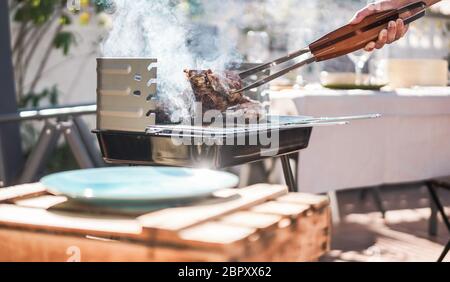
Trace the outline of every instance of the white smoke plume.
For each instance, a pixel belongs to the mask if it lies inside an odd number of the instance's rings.
[[[193,95],[183,72],[185,68],[198,69],[208,69],[221,70],[226,68],[227,64],[240,59],[236,52],[233,48],[223,49],[227,46],[232,46],[229,42],[223,44],[216,34],[202,34],[203,40],[212,43],[207,45],[210,50],[205,47],[203,51],[210,54],[200,57],[189,49],[187,43],[192,32],[189,28],[193,26],[181,1],[170,0],[116,0],[112,29],[102,45],[102,56],[107,57],[149,57],[158,59],[158,96],[170,114],[177,110],[186,110],[180,115],[186,115],[194,100]]]
[[[113,27],[102,46],[102,52],[104,57],[150,57],[158,59],[158,94],[170,112],[181,109],[187,109],[193,104],[193,95],[186,79],[183,72],[184,68],[223,70],[231,63],[240,63],[242,59],[236,48],[243,52],[252,48],[251,44],[242,44],[246,30],[266,30],[269,34],[282,33],[288,38],[285,52],[302,48],[307,44],[335,28],[348,22],[352,14],[366,2],[362,0],[208,0],[191,1],[201,3],[202,15],[199,19],[191,15],[186,7],[186,1],[176,0],[97,0],[105,3],[114,2]],[[197,47],[202,52],[193,52],[192,47],[186,44],[196,31],[201,37]],[[281,54],[272,53],[272,56]]]
[[[158,93],[163,100],[170,99],[170,103],[166,103],[170,110],[181,108],[188,109],[191,98],[182,93],[189,88],[182,69],[192,67],[194,60],[186,46],[186,21],[184,16],[170,0],[115,0],[116,12],[113,19],[113,28],[103,44],[102,49],[103,56],[108,57],[149,57],[158,59]]]

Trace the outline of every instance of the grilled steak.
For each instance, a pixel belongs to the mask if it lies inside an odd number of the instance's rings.
[[[262,104],[257,101],[252,100],[241,93],[231,93],[234,91],[242,88],[243,84],[238,74],[231,71],[217,72],[215,73],[210,70],[185,70],[186,75],[191,85],[197,102],[201,102],[203,107],[203,113],[209,110],[217,110],[221,112],[225,112],[234,111],[233,115],[242,115],[246,118],[260,118],[263,112]]]

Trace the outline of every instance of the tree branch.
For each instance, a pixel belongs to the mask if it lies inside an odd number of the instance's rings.
[[[62,31],[63,25],[59,25],[56,30],[54,35],[48,47],[47,48],[42,60],[41,61],[39,65],[38,69],[32,82],[30,87],[29,92],[34,92],[34,91],[39,80],[42,76],[42,72],[43,72],[50,56],[51,52],[54,48],[53,44],[54,40],[55,39],[57,34]]]
[[[14,72],[17,79],[17,85],[18,95],[20,96],[22,95],[23,85],[23,75],[21,65],[22,67],[22,61],[21,63],[24,48],[23,43],[23,41],[27,33],[27,31],[26,27],[28,23],[27,22],[23,22],[20,27],[15,43],[13,47],[13,56]]]
[[[30,64],[41,42],[46,38],[45,36],[50,30],[53,25],[61,16],[64,8],[61,5],[54,13],[49,20],[48,20],[43,24],[37,27],[33,25],[30,29],[32,35],[23,37],[17,49],[16,61],[18,88],[18,99],[22,98],[25,93],[25,87],[24,83],[30,68]],[[31,84],[31,89],[27,92],[33,92],[38,82],[42,75],[42,72],[46,65],[51,53],[53,46],[54,36],[53,36],[39,65],[38,71],[36,73]],[[55,32],[55,36],[59,32],[63,25],[60,25]]]
[[[49,31],[55,20],[54,19],[41,26],[35,33],[34,31],[34,36],[30,38],[29,42],[26,43],[27,46],[29,46],[25,56],[24,64],[27,66],[30,64],[31,60],[37,49],[37,48],[44,38],[48,31]]]

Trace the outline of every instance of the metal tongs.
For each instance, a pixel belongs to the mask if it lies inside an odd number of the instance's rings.
[[[292,71],[303,66],[316,62],[324,61],[345,55],[364,48],[369,42],[376,41],[381,31],[387,28],[390,21],[395,21],[402,18],[405,25],[409,24],[425,15],[425,11],[428,7],[425,2],[420,1],[405,6],[401,8],[388,10],[376,13],[365,18],[361,23],[353,25],[346,25],[324,36],[307,47],[270,62],[265,63],[245,71],[239,73],[240,79],[245,79],[262,71],[292,60],[303,55],[307,54],[307,58],[303,59],[284,69],[278,72],[268,76],[232,93],[236,93],[246,91],[263,85]]]

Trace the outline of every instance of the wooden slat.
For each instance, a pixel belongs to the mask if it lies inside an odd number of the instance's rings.
[[[327,250],[329,239],[329,235],[325,232],[325,228],[329,226],[328,216],[325,207],[328,202],[315,197],[304,197],[307,199],[303,201],[304,195],[288,194],[291,197],[283,196],[285,201],[278,199],[253,207],[250,211],[280,215],[293,220],[293,224],[287,229],[281,230],[277,236],[278,243],[274,244],[281,246],[278,250],[274,250],[269,247],[266,254],[272,252],[272,261],[281,261],[285,260],[292,261],[313,261],[318,259]],[[315,208],[308,204],[315,204]]]
[[[328,205],[329,205],[329,200],[327,196],[315,195],[311,194],[299,193],[289,193],[289,194],[279,197],[277,200],[281,202],[285,202],[290,203],[307,205],[311,206],[316,210],[320,209]]]
[[[65,236],[28,231],[3,229],[0,228],[0,261],[5,262],[75,262],[79,261],[84,262],[140,262],[153,260],[152,251],[146,246],[125,242],[109,241],[73,236]]]
[[[237,244],[237,243],[248,240],[250,236],[256,233],[256,229],[252,228],[237,226],[233,226],[226,224],[218,222],[208,222],[180,231],[179,236],[184,242],[192,246],[213,247],[217,247],[221,248],[225,245]]]
[[[44,209],[54,212],[66,212],[79,214],[96,215],[96,214],[101,215],[136,217],[150,212],[152,207],[143,207],[142,209],[130,207],[116,207],[105,205],[91,205],[87,203],[72,201],[63,196],[44,195],[33,198],[15,201],[14,202],[17,206]]]
[[[182,230],[219,217],[226,214],[239,210],[245,209],[266,201],[272,199],[276,198],[287,193],[287,188],[284,186],[261,184],[239,190],[239,196],[229,200],[210,205],[198,205],[190,207],[186,207],[172,208],[154,212],[137,218],[146,230],[157,231],[156,240],[169,241],[174,240],[178,241],[177,233]]]
[[[280,222],[274,242],[267,246],[262,255],[269,257],[271,261],[294,261],[298,255],[300,247],[303,245],[298,235],[298,221],[305,217],[308,212],[312,208],[308,205],[296,204],[281,202],[280,203],[277,198],[275,201],[270,201],[252,208],[250,210],[257,213],[276,215],[283,217],[284,221]]]
[[[262,184],[242,189],[223,191],[222,199],[206,200],[189,207],[170,208],[149,213],[141,217],[105,215],[96,214],[85,208],[78,206],[68,212],[65,205],[69,203],[65,197],[61,197],[46,195],[45,188],[37,189],[40,185],[10,190],[6,202],[15,204],[0,204],[0,249],[16,251],[14,255],[6,255],[0,251],[0,260],[39,261],[63,261],[67,259],[66,250],[70,245],[80,247],[82,252],[82,261],[273,261],[316,260],[325,250],[321,247],[329,243],[329,235],[325,232],[329,226],[329,214],[328,201],[326,197],[303,194],[287,194],[286,187]],[[17,227],[23,230],[12,230]]]
[[[41,184],[39,183],[35,183],[33,184],[27,184],[0,189],[0,203],[11,202],[20,199],[46,194],[47,192],[46,188]]]
[[[310,206],[306,205],[286,203],[285,202],[281,202],[277,201],[271,201],[254,207],[249,210],[254,212],[268,214],[273,214],[293,218],[297,218],[301,215],[307,212],[310,208]]]
[[[152,212],[152,208],[158,210],[162,210],[157,205],[153,207],[151,206],[139,208],[128,207],[118,207],[98,205],[92,205],[85,203],[70,200],[66,197],[62,196],[44,195],[31,198],[13,201],[13,203],[19,206],[26,207],[46,209],[52,211],[58,211],[78,213],[88,214],[119,215],[119,216],[136,217]],[[214,204],[225,201],[236,196],[236,189],[224,189],[214,193],[214,197],[203,200],[195,204]]]
[[[43,195],[45,196],[40,196],[32,198],[14,201],[14,203],[18,206],[32,208],[37,208],[47,210],[52,207],[65,202],[69,199],[65,198],[67,197],[61,196]]]
[[[251,236],[248,246],[245,250],[244,256],[240,256],[240,260],[245,261],[251,261],[253,257],[255,261],[260,261],[262,260],[267,261],[271,261],[271,256],[281,248],[280,244],[280,235],[282,238],[286,234],[282,225],[283,220],[282,216],[268,214],[264,214],[247,211],[240,211],[225,216],[218,219],[219,223],[224,223],[233,226],[237,226],[248,227],[256,229],[256,233]],[[273,249],[272,253],[267,249]]]
[[[245,211],[239,211],[220,218],[218,221],[221,222],[232,225],[237,226],[247,227],[265,231],[271,229],[276,228],[282,218],[281,216],[266,214],[261,214],[253,212]]]
[[[232,260],[235,258],[242,258],[250,247],[253,248],[254,245],[251,239],[256,233],[256,229],[245,227],[233,226],[218,222],[208,222],[180,231],[179,234],[179,240],[177,245],[185,248],[192,249],[202,250],[213,255],[221,255],[225,261]]]
[[[40,233],[30,231],[2,229],[0,227],[0,261],[5,262],[83,262],[192,262],[229,261],[231,257],[221,252],[211,252],[203,250],[151,246],[134,243],[115,241],[108,241],[91,238],[87,238]]]
[[[75,233],[85,235],[112,237],[124,237],[139,238],[143,237],[142,228],[138,221],[122,217],[101,216],[97,215],[93,216],[62,212],[51,212],[43,209],[22,207],[4,204],[0,206],[0,226],[17,227],[34,230],[51,231],[55,231],[69,233]]]

